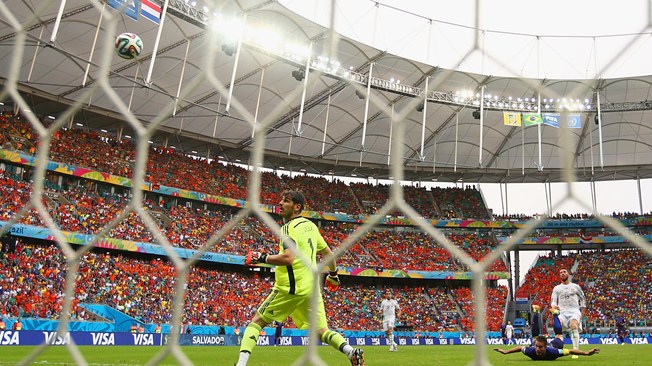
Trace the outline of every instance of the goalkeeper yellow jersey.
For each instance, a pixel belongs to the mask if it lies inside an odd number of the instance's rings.
[[[291,266],[277,266],[275,274],[275,288],[281,293],[293,295],[305,295],[311,293],[314,279],[309,267],[300,259],[297,251],[302,252],[304,256],[310,260],[313,265],[316,265],[316,254],[328,246],[327,245],[318,228],[313,222],[303,217],[299,216],[291,219],[281,227],[283,237],[279,245],[279,254],[284,252],[285,248],[289,248],[287,244],[284,244],[284,239],[288,237],[295,242],[297,248],[295,252],[295,259]]]

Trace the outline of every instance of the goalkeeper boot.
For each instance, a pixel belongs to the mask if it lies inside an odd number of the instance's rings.
[[[364,361],[363,350],[358,348],[355,348],[350,352],[349,357],[352,366],[363,366],[365,365]]]

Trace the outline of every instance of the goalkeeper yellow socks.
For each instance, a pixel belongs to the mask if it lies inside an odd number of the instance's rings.
[[[330,345],[334,348],[347,355],[351,352],[353,348],[352,348],[340,334],[332,330],[328,330],[322,334],[321,338],[322,342],[326,343]]]
[[[237,366],[245,366],[247,363],[250,355],[257,343],[258,338],[260,333],[262,329],[258,324],[252,322],[246,327],[241,343],[239,358]]]

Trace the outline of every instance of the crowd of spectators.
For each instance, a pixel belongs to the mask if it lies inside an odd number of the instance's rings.
[[[614,320],[620,316],[637,325],[652,322],[652,287],[652,259],[638,249],[621,249],[606,251],[585,251],[580,254],[571,254],[563,256],[555,256],[551,255],[539,258],[535,265],[526,275],[524,282],[517,291],[516,298],[529,298],[543,310],[548,308],[553,287],[560,283],[559,274],[560,269],[571,269],[577,265],[577,270],[573,273],[573,282],[578,283],[584,290],[587,300],[587,308],[584,321],[593,326],[613,325]],[[548,311],[543,311],[545,318]]]
[[[482,197],[481,192],[474,187],[469,185],[463,188],[455,187],[442,188],[438,187],[433,188],[431,192],[435,200],[439,205],[445,218],[452,219],[480,219],[489,220],[489,214]]]
[[[584,284],[588,305],[586,315],[588,323],[600,326],[607,325],[618,317],[622,317],[636,326],[641,325],[646,320],[648,325],[652,320],[652,260],[641,251],[636,249],[624,249],[605,252],[584,252],[576,257],[579,263],[574,278]]]
[[[319,192],[319,194],[310,195],[307,199],[307,209],[311,210],[324,212],[343,213],[351,215],[360,215],[362,212],[352,191],[345,183],[337,179],[330,181],[323,177],[317,177],[309,175],[296,175],[291,178],[285,176],[283,180],[287,182],[286,185],[305,192]]]
[[[92,252],[84,255],[80,263],[75,285],[75,292],[71,314],[74,319],[87,320],[91,316],[78,303],[96,303],[109,305],[145,323],[169,323],[171,319],[172,303],[175,293],[176,272],[172,264],[159,258],[149,260],[132,258],[113,253],[100,253]],[[0,308],[5,316],[57,319],[61,310],[67,267],[62,251],[55,245],[44,245],[26,244],[19,241],[14,250],[0,252]],[[199,325],[237,325],[250,318],[260,299],[260,294],[269,291],[272,281],[266,277],[236,272],[225,272],[193,266],[188,275],[184,300],[183,322]]]
[[[149,150],[145,180],[151,183],[243,200],[247,200],[249,171],[244,167],[186,154],[171,147],[152,146]],[[288,187],[320,192],[316,197],[309,197],[307,209],[325,212],[339,212],[353,215],[374,213],[388,201],[389,186],[366,183],[352,183],[348,186],[342,182],[309,175],[279,176],[274,172],[264,172],[262,176],[261,203],[276,204],[280,199],[279,194]],[[125,134],[119,138],[108,133],[72,128],[63,128],[53,133],[50,149],[50,159],[87,169],[132,178],[135,160],[135,145]],[[0,137],[0,146],[33,154],[38,143],[38,138],[27,121],[5,110],[0,123],[7,128]],[[468,187],[464,189],[450,188],[433,190],[435,198],[440,197],[445,205],[453,205],[464,218],[486,219],[488,215],[480,194],[475,188]],[[404,187],[405,201],[426,218],[435,218],[439,216],[431,193],[424,188]],[[449,210],[448,218],[458,217]],[[402,215],[399,211],[391,215]]]
[[[573,214],[557,213],[555,215],[549,216],[549,219],[554,220],[592,220],[596,218],[593,214],[587,213],[577,213]],[[542,214],[531,215],[519,214],[509,214],[507,215],[493,214],[493,220],[512,221],[520,221],[529,220],[535,218],[539,218],[545,216]],[[613,212],[610,214],[604,214],[617,219],[631,219],[644,216],[648,217],[652,216],[652,212],[644,213],[643,215],[633,212]]]
[[[628,317],[639,319],[651,313],[649,302],[652,265],[647,257],[632,250],[613,255],[623,266],[603,258],[599,253],[578,257],[578,281],[590,287],[590,300],[598,305],[589,307],[588,320],[594,322],[612,318],[618,310]],[[467,270],[432,238],[420,231],[377,228],[365,234],[360,241],[347,250],[338,261],[344,266],[386,269],[441,271]],[[242,167],[187,155],[172,148],[152,147],[149,151],[145,180],[152,183],[239,199],[247,199],[250,172]],[[65,268],[54,264],[58,259],[52,248],[23,245],[16,256],[3,258],[3,271],[15,271],[14,290],[7,290],[7,275],[0,294],[3,299],[12,294],[11,300],[2,304],[2,311],[10,309],[46,317],[56,316],[62,288],[53,279],[65,272]],[[276,204],[280,199],[280,192],[289,187],[320,193],[308,197],[307,209],[325,212],[374,213],[388,201],[390,186],[359,183],[347,185],[340,181],[306,175],[279,176],[274,172],[264,172],[262,176],[261,203]],[[131,140],[91,131],[63,128],[53,133],[49,159],[120,176],[131,177],[134,169],[135,147]],[[133,260],[106,254],[88,254],[88,263],[82,262],[79,281],[101,290],[80,292],[78,300],[119,301],[125,298],[123,287],[133,289],[142,279],[141,294],[152,282],[173,283],[174,273],[165,260],[123,265]],[[124,195],[99,193],[79,187],[68,187],[60,192],[62,200],[43,200],[56,224],[65,230],[94,235],[127,208],[130,198]],[[198,297],[188,297],[188,321],[228,324],[241,316],[248,318],[251,309],[221,308],[212,291],[222,291],[232,300],[247,295],[252,288],[268,285],[269,280],[236,273],[203,273],[204,269],[194,268],[199,277],[189,276],[188,289],[196,285]],[[159,229],[172,245],[196,250],[233,217],[229,209],[217,210],[170,204],[164,205],[146,200],[142,203],[147,210],[158,211],[169,218],[170,224],[158,221]],[[435,188],[431,191],[416,187],[404,187],[405,201],[423,216],[430,218],[488,219],[488,212],[476,187],[468,186],[464,188]],[[462,290],[454,292],[457,304],[450,304],[442,294],[431,289],[406,289],[404,293],[397,290],[397,296],[421,310],[410,321],[426,323],[421,330],[442,329],[460,324],[466,330],[469,326],[456,317],[458,306],[472,319],[471,296]],[[278,241],[273,233],[255,217],[248,217],[211,247],[211,251],[244,255],[249,250],[274,249]],[[570,268],[577,258],[572,256],[541,258],[528,273],[516,296],[533,298],[540,305],[547,305],[560,268]],[[34,154],[39,142],[29,123],[5,110],[0,116],[0,147]],[[28,201],[31,194],[30,183],[0,172],[0,220],[9,221]],[[117,306],[124,309],[144,312],[135,315],[154,322],[164,320],[172,295],[172,285],[168,291],[160,289],[162,296],[146,299],[139,295]],[[138,214],[131,212],[110,230],[109,236],[119,239],[158,243]],[[451,242],[479,261],[496,247],[496,242],[490,237],[467,232],[446,234]],[[335,249],[360,226],[352,224],[331,223],[322,225],[322,233]],[[33,209],[26,212],[19,222],[29,225],[45,226],[39,214]],[[242,287],[222,289],[205,288],[205,279],[212,278],[221,283],[238,282]],[[104,281],[82,277],[89,263],[102,267],[92,267],[89,272],[106,274]],[[351,304],[356,304],[355,296],[377,296],[377,289],[358,289],[361,295],[349,295]],[[588,214],[558,214],[553,219],[592,219]],[[503,309],[492,305],[488,318],[492,328]],[[436,296],[438,300],[432,310],[419,307],[420,301]],[[490,271],[507,271],[504,263],[499,260],[491,264]],[[611,215],[619,219],[638,217],[636,213],[615,213]],[[499,301],[503,293],[491,290],[487,294],[493,301]],[[496,219],[519,220],[531,218],[521,214]],[[634,296],[622,296],[621,288],[635,288]],[[30,262],[28,255],[37,259],[47,257],[43,263]],[[341,326],[360,320],[353,319],[342,320]],[[26,289],[16,294],[16,285]],[[250,308],[259,297],[252,296]],[[29,263],[24,268],[15,263]],[[160,277],[152,280],[152,272]],[[377,320],[360,316],[370,322]]]
[[[159,258],[146,259],[129,257],[114,253],[89,252],[82,258],[76,278],[71,318],[78,320],[88,320],[92,315],[78,304],[97,303],[113,307],[145,323],[167,323],[171,322],[172,302],[175,296],[176,273],[173,264]],[[336,293],[325,292],[324,299],[332,328],[350,330],[372,330],[381,328],[380,303],[386,290],[390,290],[401,306],[400,323],[419,331],[456,330],[459,319],[456,308],[452,305],[449,290],[442,287],[398,286],[345,284]],[[56,319],[60,316],[67,269],[63,253],[56,245],[27,244],[19,241],[13,250],[0,250],[0,308],[3,317],[30,317]],[[189,272],[185,289],[182,323],[198,325],[237,325],[245,324],[261,301],[261,296],[270,290],[272,280],[268,277],[251,273],[231,272],[194,266]],[[503,312],[504,302],[492,304],[492,312]],[[470,298],[470,293],[462,295],[456,294],[457,298]]]
[[[503,320],[504,310],[508,293],[507,287],[499,286],[497,288],[486,288],[486,315],[487,329],[496,331],[499,330]],[[474,298],[470,288],[463,287],[450,290],[452,294],[463,313],[462,317],[460,321],[461,330],[470,331],[474,329],[475,310],[474,303]]]
[[[420,231],[412,230],[399,231],[393,228],[381,228],[369,231],[340,257],[340,263],[344,266],[383,269],[442,271],[458,271],[466,269],[431,237]],[[129,197],[118,194],[99,193],[79,187],[72,187],[58,192],[60,199],[51,201],[48,205],[50,214],[56,224],[63,230],[87,234],[97,234],[128,207]],[[194,249],[199,249],[232,218],[233,214],[226,209],[207,209],[179,204],[162,206],[147,199],[142,203],[147,211],[160,213],[168,218],[168,226],[161,220],[157,223],[160,231],[173,246]],[[273,233],[255,217],[249,217],[237,224],[219,240],[208,249],[215,252],[243,255],[249,250],[275,250],[278,241]],[[4,183],[1,189],[4,193],[0,199],[0,218],[7,221],[28,201],[31,193],[31,183],[7,177],[0,171],[0,178]],[[130,211],[125,218],[112,227],[108,234],[111,238],[156,244],[160,244],[136,212]],[[467,232],[463,233],[446,233],[450,241],[470,255],[476,260],[480,260],[495,248],[496,242],[487,235]],[[358,224],[329,222],[322,222],[322,232],[332,248],[338,248],[343,241],[362,226]],[[22,218],[21,223],[39,226],[43,225],[37,212],[31,211]],[[503,262],[499,260],[490,266],[489,271],[507,271]]]

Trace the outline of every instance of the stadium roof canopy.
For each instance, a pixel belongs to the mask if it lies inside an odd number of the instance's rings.
[[[573,35],[523,30],[484,28],[481,21],[494,18],[473,9],[440,11],[442,17],[465,14],[462,20],[423,16],[403,2],[340,1],[335,13],[335,29],[330,27],[330,7],[301,7],[306,1],[222,0],[216,10],[170,0],[155,59],[153,55],[159,27],[141,15],[136,21],[102,3],[79,0],[11,0],[0,2],[0,77],[6,86],[16,79],[19,92],[36,115],[59,117],[68,107],[79,110],[70,122],[89,128],[133,136],[137,135],[119,112],[118,98],[144,126],[159,124],[149,141],[193,154],[247,165],[253,145],[254,126],[267,126],[256,132],[266,134],[264,167],[328,175],[384,179],[391,176],[388,153],[397,133],[391,118],[403,121],[405,178],[413,181],[526,182],[560,181],[564,150],[572,154],[578,180],[652,178],[652,46],[650,6],[641,0],[641,9],[629,8],[629,28],[611,33]],[[561,113],[560,118],[576,115],[574,128],[559,128],[549,125],[518,127],[504,125],[504,112],[534,113]],[[123,31],[140,35],[145,49],[137,61],[121,59],[114,54],[113,39]],[[537,19],[531,9],[514,9],[512,24],[523,18]],[[314,22],[289,9],[315,16]],[[616,16],[622,7],[604,9]],[[564,142],[562,131],[569,131],[569,142]],[[578,22],[595,18],[576,15]],[[404,3],[406,8],[398,10],[393,3]],[[476,2],[460,1],[459,7]],[[492,2],[480,3],[505,9]],[[13,99],[5,94],[5,105]],[[343,3],[355,5],[350,11]]]

